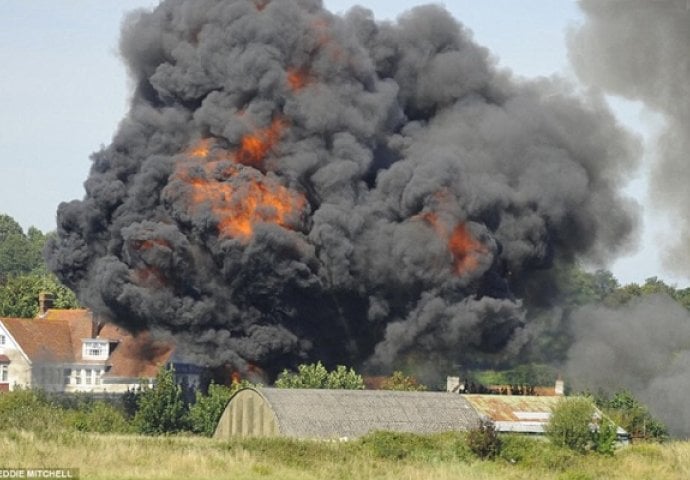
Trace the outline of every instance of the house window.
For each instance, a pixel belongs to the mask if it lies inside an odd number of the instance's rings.
[[[74,371],[75,377],[75,382],[77,385],[81,385],[82,381],[82,370],[80,369]]]
[[[94,371],[95,375],[95,381],[94,383],[98,385],[101,384],[101,379],[102,371],[100,370],[96,370]]]
[[[71,374],[71,370],[66,368],[67,369],[63,369],[63,383],[64,385],[68,385],[70,384]]]
[[[0,346],[4,346],[6,343],[6,336],[4,334],[0,334]]]
[[[103,355],[103,350],[102,345],[98,344],[94,344],[87,346],[86,352],[87,356],[98,357]]]
[[[83,340],[83,350],[82,354],[85,359],[94,359],[103,360],[107,359],[108,353],[108,343],[104,341],[88,339]]]
[[[92,370],[90,369],[86,369],[85,372],[85,384],[90,385],[92,384]]]
[[[9,367],[7,364],[3,364],[1,365],[0,366],[0,382],[7,383],[8,381]]]

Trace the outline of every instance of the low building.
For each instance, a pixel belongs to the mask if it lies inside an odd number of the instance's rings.
[[[122,393],[143,383],[151,383],[162,365],[173,364],[179,382],[185,382],[191,386],[198,385],[202,369],[176,358],[172,344],[154,340],[147,332],[134,335],[112,324],[97,322],[90,311],[83,309],[44,309],[41,301],[42,308],[38,316],[32,319],[18,318],[0,318],[0,391],[8,391],[18,387],[25,388],[38,388],[54,392],[68,392]]]
[[[497,432],[508,432],[530,434],[544,434],[544,428],[549,421],[552,410],[563,397],[557,396],[496,395],[486,394],[468,394],[461,396],[467,400],[482,418],[492,421]]]
[[[353,390],[248,388],[237,392],[230,400],[220,419],[213,437],[221,439],[251,436],[282,436],[294,438],[329,439],[355,438],[373,431],[384,431],[426,433],[449,431],[467,431],[480,426],[480,419],[476,412],[462,396],[438,392],[412,392],[369,390]]]
[[[494,395],[486,394],[468,394],[462,395],[475,410],[482,419],[491,422],[499,433],[515,433],[531,435],[544,435],[546,426],[549,422],[553,410],[562,399],[567,397],[559,396]],[[618,443],[628,443],[629,435],[622,427],[616,426]],[[592,422],[592,429],[598,428],[594,425],[603,417],[603,413],[593,405],[594,411]]]

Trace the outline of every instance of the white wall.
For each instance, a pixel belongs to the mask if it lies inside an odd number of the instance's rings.
[[[0,345],[0,354],[5,355],[10,359],[8,374],[8,381],[10,390],[14,390],[15,386],[28,387],[31,385],[31,371],[30,364],[9,334],[2,323],[0,323],[0,335],[4,336],[5,341],[4,345]]]

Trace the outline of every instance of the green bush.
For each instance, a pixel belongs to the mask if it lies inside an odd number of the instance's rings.
[[[479,428],[469,431],[466,438],[467,444],[470,450],[477,456],[482,459],[493,459],[500,453],[502,443],[496,432],[494,425],[490,423],[483,423]]]
[[[182,389],[175,381],[174,370],[172,366],[168,368],[162,367],[158,372],[154,387],[147,389],[143,389],[138,398],[138,408],[133,421],[138,432],[145,434],[162,434],[178,432],[185,428],[186,410],[183,398]]]
[[[11,392],[0,394],[0,429],[4,430],[9,429],[27,430],[37,432],[63,428],[65,421],[64,411],[50,400],[44,392],[31,389],[17,389]]]
[[[534,459],[540,455],[540,449],[544,446],[544,442],[523,436],[519,435],[505,435],[502,439],[502,446],[499,454],[500,458],[510,463],[534,463]]]
[[[591,424],[595,410],[594,406],[588,398],[582,397],[564,398],[553,408],[551,417],[545,429],[546,433],[548,437],[554,445],[565,447],[577,452],[582,453],[586,452],[590,445],[592,434]]]
[[[208,386],[208,392],[205,396],[200,390],[196,392],[195,402],[190,407],[188,417],[188,423],[190,428],[193,432],[208,436],[212,436],[220,418],[231,396],[240,388],[239,383],[237,387],[229,387],[212,383]]]
[[[605,418],[601,420],[597,430],[592,432],[592,443],[593,441],[592,449],[599,454],[608,455],[613,455],[617,438],[617,430],[616,425],[609,420]]]
[[[287,370],[283,370],[279,375],[275,383],[275,387],[282,388],[306,388],[329,389],[350,389],[359,390],[364,389],[364,385],[363,378],[352,369],[341,365],[337,366],[336,369],[330,372],[325,368],[321,362],[313,364],[303,364],[298,366],[297,372],[291,372]]]
[[[647,440],[652,440],[663,441],[668,438],[668,431],[666,426],[661,422],[653,417],[646,406],[639,401],[628,390],[622,390],[614,394],[610,399],[603,398],[598,399],[597,404],[610,418],[624,429],[635,438],[643,438]]]
[[[501,437],[502,441],[502,445],[499,457],[509,463],[514,464],[519,464],[527,468],[533,469],[564,470],[572,466],[576,459],[576,454],[570,449],[554,445],[542,437],[531,437],[509,434]]]
[[[366,451],[380,458],[394,460],[414,459],[427,462],[442,461],[469,461],[474,458],[472,453],[467,446],[465,434],[457,432],[447,432],[430,435],[420,435],[411,433],[378,431],[370,433],[359,440],[359,445]]]
[[[78,409],[66,412],[66,424],[71,427],[79,431],[102,433],[127,433],[132,431],[132,427],[126,418],[124,413],[112,405],[104,401],[95,401],[90,405]]]

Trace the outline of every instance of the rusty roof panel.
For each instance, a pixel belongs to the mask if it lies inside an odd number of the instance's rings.
[[[507,422],[517,422],[529,419],[530,421],[543,422],[547,421],[548,417],[554,406],[564,397],[550,396],[524,396],[467,394],[462,396],[482,415],[489,417],[494,421]]]

